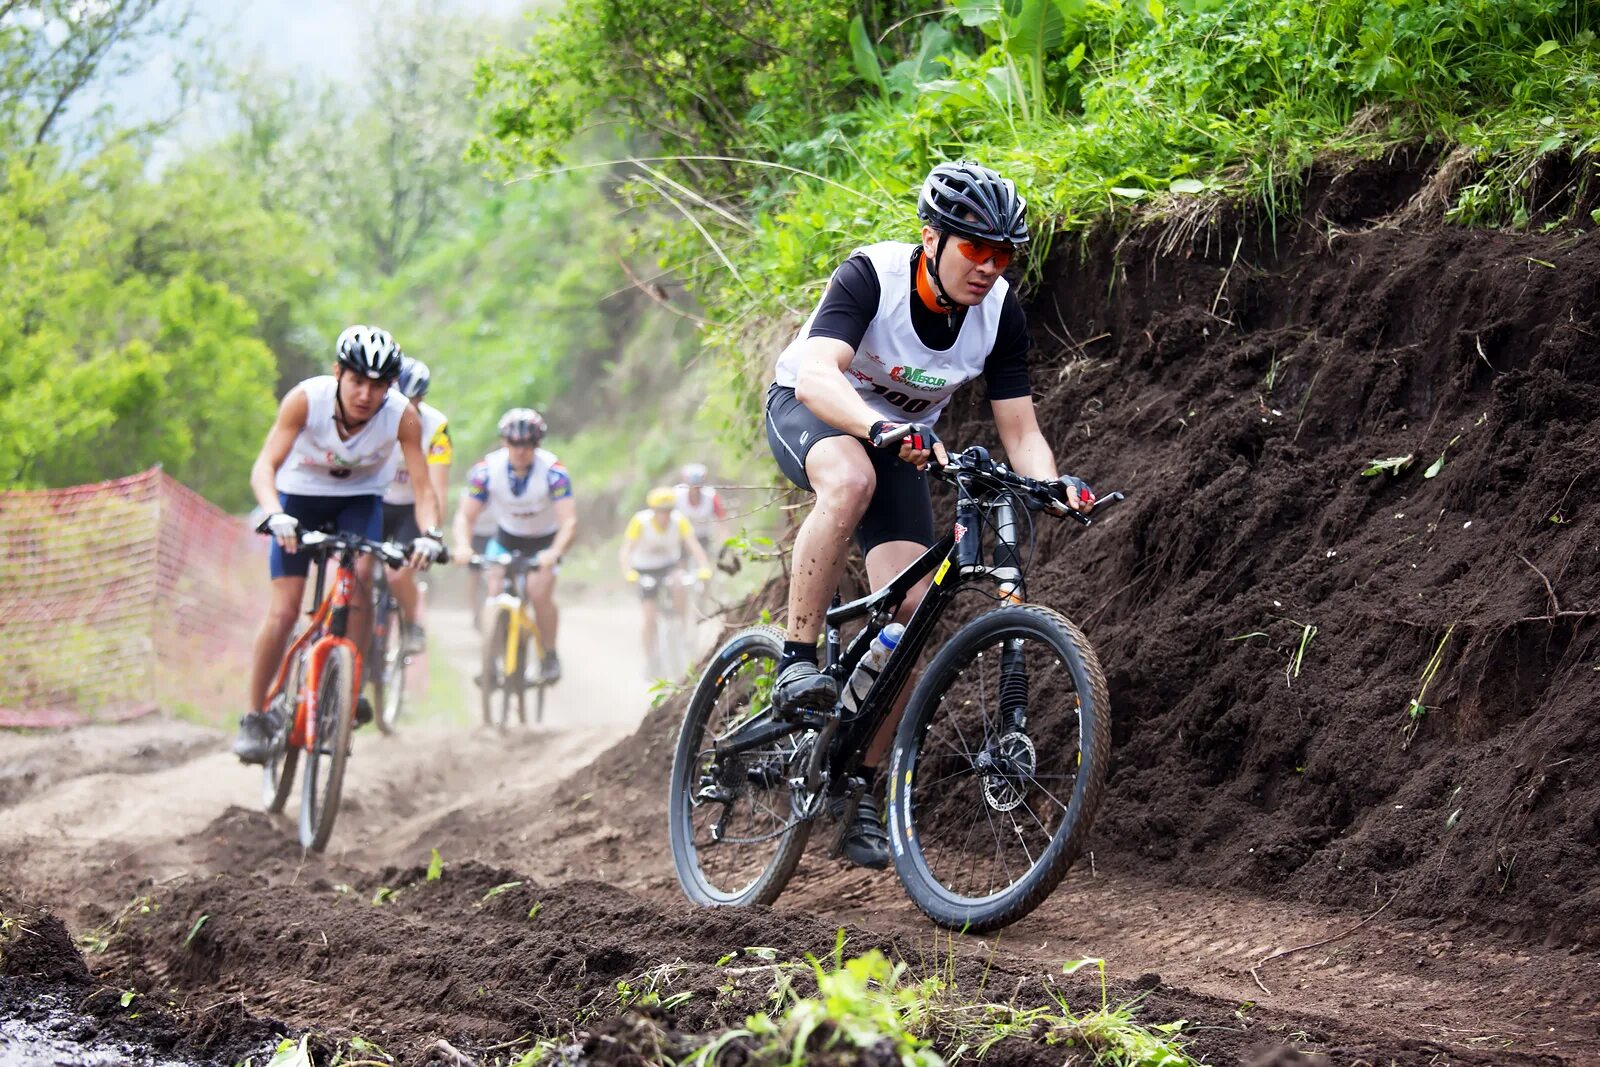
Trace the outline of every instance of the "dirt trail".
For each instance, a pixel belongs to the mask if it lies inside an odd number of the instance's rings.
[[[144,877],[161,882],[209,865],[206,829],[227,809],[259,810],[259,772],[242,767],[227,751],[227,738],[215,731],[175,721],[152,721],[128,726],[91,727],[65,735],[0,735],[0,784],[13,799],[0,822],[0,871],[25,857],[30,881],[71,886],[90,873],[94,879]],[[391,738],[368,728],[358,733],[333,842],[318,864],[367,866],[414,860],[415,835],[451,822],[454,814],[482,806],[515,808],[533,819],[526,802],[634,728],[648,704],[648,689],[637,645],[615,639],[618,632],[631,632],[636,614],[623,606],[582,604],[568,607],[563,616],[566,681],[551,690],[544,725],[499,736],[473,726],[407,723]],[[451,670],[440,674],[461,684],[459,701],[475,717],[477,640],[465,611],[445,606],[432,611],[432,655],[450,660]],[[297,856],[291,810],[277,822],[285,840],[275,856]]]

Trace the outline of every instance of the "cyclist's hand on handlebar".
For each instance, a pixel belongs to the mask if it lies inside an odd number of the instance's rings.
[[[1074,511],[1085,514],[1089,513],[1094,507],[1096,497],[1089,485],[1083,480],[1071,475],[1063,475],[1051,487],[1055,495]]]
[[[559,562],[559,558],[552,549],[547,548],[536,553],[533,562],[533,567],[538,570],[553,569]]]
[[[481,562],[481,557],[472,552],[470,543],[457,541],[451,548],[451,562],[462,566],[474,566]]]
[[[425,534],[414,539],[411,545],[410,564],[415,569],[425,570],[444,553],[444,546],[441,540],[436,537]]]
[[[298,518],[283,512],[278,512],[267,517],[261,527],[273,537],[285,553],[293,554],[298,551],[300,524]]]
[[[635,569],[630,568],[624,572],[625,580],[630,583],[637,583],[641,577],[639,572]]]
[[[712,570],[708,567],[702,567],[697,570],[696,575],[699,581],[704,582],[709,582],[712,577]]]
[[[899,458],[921,470],[926,470],[931,457],[941,466],[948,464],[948,454],[943,444],[929,426],[915,422],[898,424],[880,420],[873,424],[869,432],[869,441],[879,449],[894,450],[898,444]]]

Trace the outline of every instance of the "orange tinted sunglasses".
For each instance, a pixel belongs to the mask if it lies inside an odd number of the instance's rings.
[[[981,241],[966,239],[957,239],[956,246],[961,255],[971,263],[981,264],[993,258],[996,270],[1004,271],[1010,263],[1016,249],[1010,246],[996,245]]]

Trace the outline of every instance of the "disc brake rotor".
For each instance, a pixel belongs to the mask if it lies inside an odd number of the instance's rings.
[[[995,811],[1008,812],[1021,805],[1026,798],[1029,783],[1037,768],[1036,751],[1030,738],[1022,732],[1012,732],[1000,737],[992,748],[979,755],[978,768],[986,801]]]

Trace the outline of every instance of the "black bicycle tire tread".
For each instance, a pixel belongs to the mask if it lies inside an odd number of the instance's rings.
[[[813,824],[808,821],[799,823],[784,836],[773,860],[739,900],[723,902],[697,898],[684,874],[684,867],[689,861],[679,852],[677,827],[685,799],[678,781],[686,733],[692,718],[698,714],[702,719],[709,713],[702,700],[702,694],[715,671],[736,646],[752,639],[769,641],[776,660],[781,654],[785,634],[775,626],[760,623],[743,629],[730,636],[710,659],[687,705],[674,747],[673,763],[669,779],[669,846],[680,887],[690,902],[700,906],[750,906],[769,905],[775,902],[789,882],[803,857]]]
[[[493,704],[494,693],[498,687],[495,682],[495,664],[496,650],[504,645],[504,625],[506,618],[505,612],[496,611],[489,633],[484,639],[481,667],[480,699],[482,726],[494,727]]]
[[[406,666],[403,646],[405,631],[398,610],[393,610],[390,629],[385,632],[385,643],[390,640],[399,640],[403,644],[398,660],[399,668],[396,672],[396,707],[394,719],[387,717],[390,684],[387,675],[387,648],[380,649],[380,657],[376,662],[378,670],[372,672],[374,680],[375,716],[380,732],[387,736],[395,734],[404,694]]]
[[[319,805],[311,842],[301,842],[310,851],[322,853],[331,837],[333,826],[341,806],[343,779],[349,756],[355,711],[351,698],[348,678],[342,678],[338,689],[341,706],[338,722],[338,730],[330,759],[327,781],[323,787],[324,797]],[[341,662],[342,672],[354,674],[354,658],[344,647],[335,647],[329,654],[330,661],[337,657]],[[302,805],[308,802],[303,794]],[[319,708],[323,704],[319,695]]]
[[[966,917],[961,923],[948,922],[924,901],[913,886],[901,879],[909,897],[924,914],[940,925],[974,934],[988,933],[1009,926],[1027,916],[1054,892],[1084,850],[1106,787],[1111,734],[1109,689],[1098,656],[1080,628],[1063,614],[1040,604],[1009,605],[983,614],[964,624],[940,651],[958,647],[965,634],[983,624],[996,625],[994,617],[1017,612],[1036,616],[1046,625],[1059,627],[1078,651],[1090,683],[1090,716],[1094,729],[1084,761],[1091,767],[1079,820],[1049,868],[1034,880],[1029,888],[982,913],[979,918]],[[920,693],[914,692],[904,720],[910,724]],[[924,677],[933,677],[937,657],[924,672]]]

